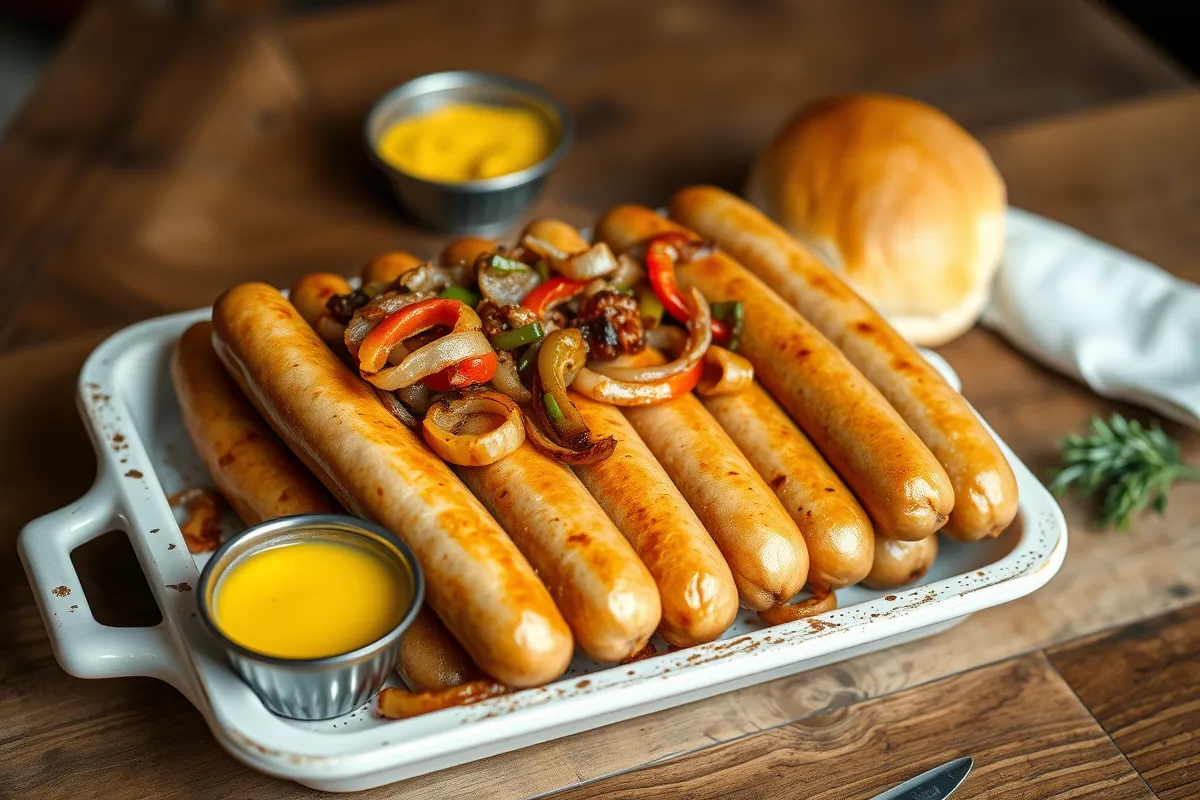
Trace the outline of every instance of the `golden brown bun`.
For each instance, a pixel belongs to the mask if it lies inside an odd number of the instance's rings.
[[[983,146],[945,114],[919,101],[886,95],[862,94],[831,98],[808,107],[787,123],[759,160],[746,188],[746,198],[771,216],[831,266],[840,270],[911,342],[932,346],[951,340],[971,327],[982,312],[1003,247],[1006,196],[1004,183]]]

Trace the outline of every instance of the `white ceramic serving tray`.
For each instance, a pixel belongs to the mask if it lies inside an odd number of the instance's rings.
[[[187,325],[210,316],[208,310],[195,310],[135,324],[102,343],[85,364],[78,385],[78,404],[97,451],[99,473],[92,489],[79,501],[28,524],[18,545],[59,662],[70,674],[87,679],[137,675],[164,679],[184,694],[203,714],[218,741],[234,756],[258,770],[327,791],[353,791],[385,784],[762,682],[939,632],[972,612],[1019,598],[1043,586],[1061,567],[1068,536],[1061,511],[1043,486],[1005,445],[1022,493],[1019,516],[1009,530],[996,540],[966,546],[943,538],[937,563],[919,586],[891,593],[855,587],[837,593],[841,608],[812,619],[767,628],[746,611],[719,641],[670,653],[658,640],[659,656],[625,666],[603,666],[578,656],[565,676],[548,686],[402,721],[379,720],[368,706],[338,720],[310,724],[272,716],[232,671],[197,619],[194,588],[205,557],[191,557],[165,497],[182,488],[211,483],[184,432],[168,371],[170,348]],[[77,546],[115,528],[127,532],[164,620],[149,628],[112,628],[94,620],[69,556]],[[957,387],[957,379],[940,357],[925,354]],[[230,516],[226,533],[239,529]]]

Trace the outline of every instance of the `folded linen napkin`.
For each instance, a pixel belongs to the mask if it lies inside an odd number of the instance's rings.
[[[1177,278],[1147,262],[1065,226],[1016,208],[1008,209],[1005,255],[982,323],[1055,370],[1082,380],[1098,394],[1147,407],[1166,417],[1200,429],[1200,286]]]

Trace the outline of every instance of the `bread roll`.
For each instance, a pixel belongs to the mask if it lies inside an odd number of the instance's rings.
[[[917,100],[877,94],[860,94],[830,98],[804,109],[787,123],[757,163],[746,189],[746,198],[766,212],[830,266],[839,270],[909,341],[929,347],[945,343],[971,328],[983,310],[1003,248],[1006,193],[1002,178],[981,144],[943,113]]]

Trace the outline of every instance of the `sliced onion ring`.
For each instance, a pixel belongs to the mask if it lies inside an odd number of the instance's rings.
[[[533,252],[539,256],[554,262],[559,262],[564,261],[569,258],[571,254],[561,249],[552,243],[544,239],[527,234],[521,238],[521,246]]]
[[[753,381],[755,376],[753,365],[746,358],[723,347],[712,345],[704,355],[704,365],[701,379],[696,387],[696,392],[704,396],[710,396],[739,393],[748,387]]]
[[[386,368],[375,374],[363,374],[362,377],[378,388],[390,391],[404,388],[426,377],[467,359],[479,357],[493,352],[491,345],[481,331],[474,330],[447,334],[409,354],[399,365]]]
[[[433,298],[433,294],[419,292],[417,293],[387,293],[376,298],[356,311],[345,330],[345,343],[351,354],[356,354],[364,338],[389,315],[411,304]]]
[[[522,412],[517,404],[507,396],[494,391],[472,391],[444,395],[430,405],[422,425],[423,437],[431,449],[447,462],[462,466],[482,466],[494,463],[518,449],[525,440],[525,429]],[[472,416],[485,414],[503,417],[503,421],[497,427],[482,433],[462,433]]]
[[[605,445],[602,449],[582,450],[573,450],[556,443],[549,436],[530,415],[526,414],[524,419],[525,423],[527,439],[539,452],[561,463],[577,465],[592,463],[602,460],[612,454],[615,444],[615,439],[603,441],[612,441],[612,448]]]
[[[674,325],[660,325],[646,332],[646,344],[650,347],[676,354],[682,352],[687,342],[687,330]],[[613,360],[612,364],[616,365],[617,360]]]
[[[823,613],[834,610],[838,607],[836,594],[831,591],[824,594],[815,594],[811,597],[789,605],[782,605],[758,611],[758,616],[769,625],[778,625],[814,616]]]
[[[527,234],[521,241],[522,246],[549,260],[554,270],[565,277],[573,280],[586,281],[609,275],[617,271],[619,263],[607,244],[602,242],[597,243],[579,253],[568,253],[548,241]]]
[[[687,299],[690,313],[687,341],[682,353],[672,361],[662,364],[638,367],[618,366],[603,362],[597,362],[590,365],[593,370],[616,380],[634,383],[652,383],[686,371],[700,363],[711,344],[712,339],[710,307],[704,297],[694,287]]]
[[[700,376],[701,368],[698,363],[691,371],[671,376],[660,381],[649,383],[637,383],[611,378],[585,367],[579,371],[571,385],[572,389],[593,400],[619,406],[642,406],[666,402],[691,391]]]
[[[491,382],[496,389],[518,403],[524,404],[530,401],[532,396],[529,390],[521,383],[517,369],[515,359],[511,351],[505,350],[497,350],[497,368]]]
[[[396,396],[393,392],[376,389],[376,394],[387,410],[398,420],[407,427],[414,428],[418,426],[418,421]]]

